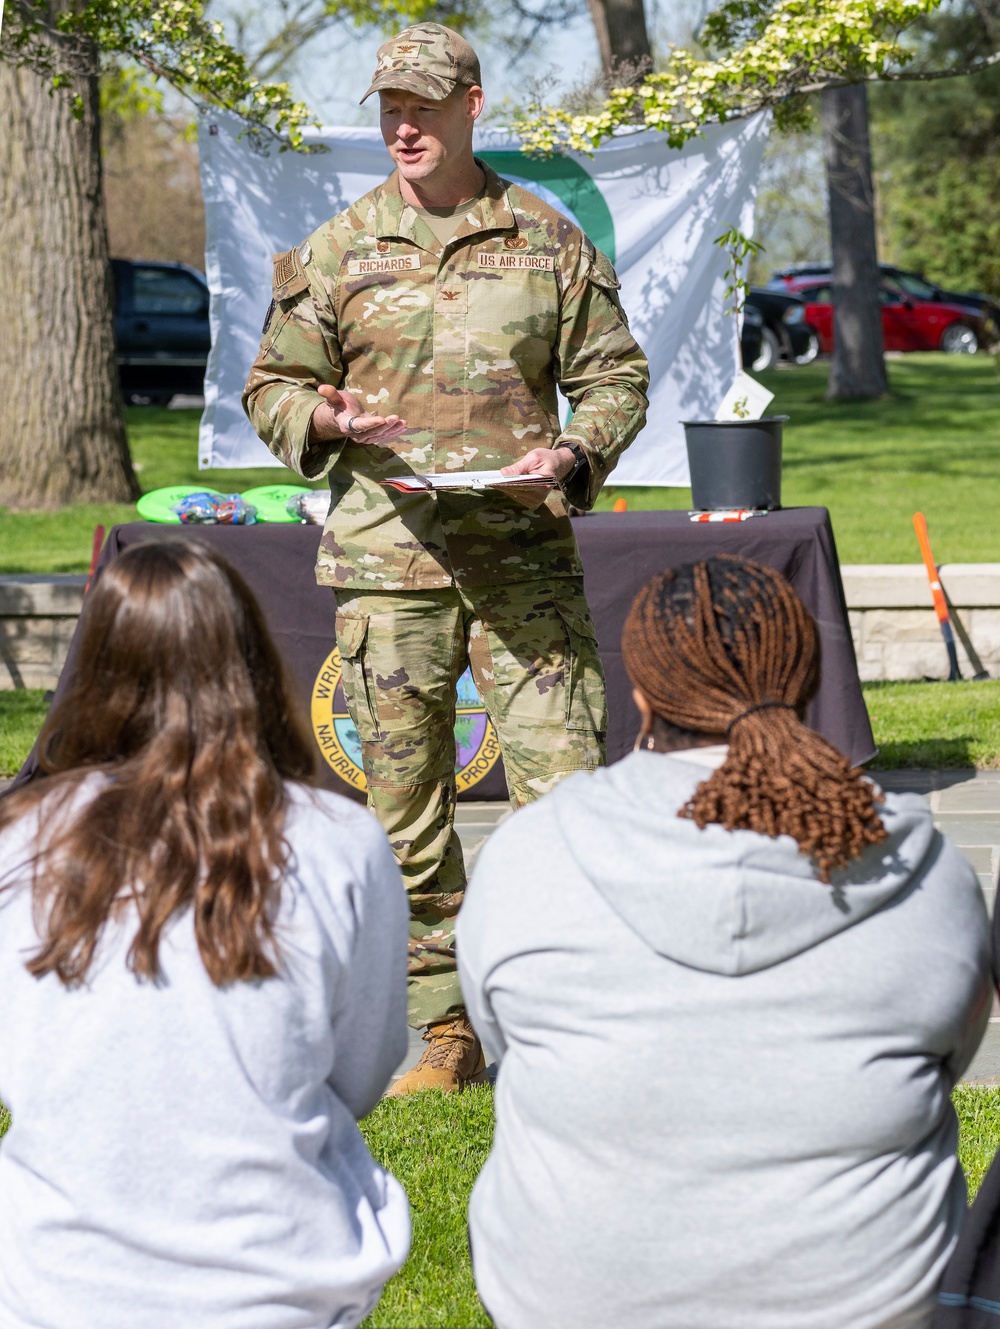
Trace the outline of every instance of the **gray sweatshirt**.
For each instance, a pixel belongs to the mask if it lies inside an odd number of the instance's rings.
[[[293,852],[276,923],[284,962],[279,978],[215,987],[206,974],[195,942],[190,911],[174,917],[161,942],[162,982],[137,982],[124,963],[136,916],[107,929],[85,986],[68,990],[51,974],[38,981],[23,966],[38,945],[28,889],[0,891],[0,1095],[12,1112],[12,1126],[0,1149],[0,1325],[8,1329],[346,1329],[359,1323],[408,1254],[409,1208],[401,1186],[372,1159],[355,1122],[377,1102],[406,1049],[405,1001],[406,897],[386,838],[371,815],[338,795],[290,786],[286,836]],[[30,842],[34,819],[25,817],[0,836],[0,875],[17,869]]]
[[[990,1002],[985,910],[975,875],[958,850],[935,830],[925,801],[915,796],[888,796],[883,818],[890,837],[823,886],[793,840],[696,825],[675,815],[707,771],[685,759],[640,752],[603,771],[573,776],[499,828],[482,852],[457,927],[462,984],[472,1020],[500,1067],[496,1091],[497,1138],[471,1198],[470,1229],[477,1286],[499,1329],[906,1329],[928,1325],[935,1289],[965,1210],[965,1185],[955,1154],[957,1125],[948,1095],[982,1039]]]

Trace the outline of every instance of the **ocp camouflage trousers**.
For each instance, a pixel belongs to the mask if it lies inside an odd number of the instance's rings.
[[[336,627],[346,702],[360,739],[370,805],[388,835],[403,875],[411,907],[409,1021],[416,1028],[463,1009],[455,959],[454,925],[467,882],[461,844],[454,826],[456,787],[456,684],[468,666],[499,741],[512,805],[517,808],[547,792],[569,773],[603,765],[607,722],[604,674],[581,578],[557,578],[492,587],[398,592],[337,591]]]

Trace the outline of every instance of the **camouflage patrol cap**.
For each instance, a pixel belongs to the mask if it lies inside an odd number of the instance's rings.
[[[410,92],[434,100],[444,100],[458,85],[481,86],[481,72],[478,58],[471,45],[455,31],[437,23],[420,23],[404,30],[379,47],[377,54],[377,66],[371,85],[362,99],[362,104],[374,91],[392,89]]]

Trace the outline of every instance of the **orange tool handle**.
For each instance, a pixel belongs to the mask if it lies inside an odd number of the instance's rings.
[[[105,527],[100,523],[94,530],[92,552],[88,576],[84,591],[84,596],[89,591],[95,572],[105,537]]]
[[[924,513],[916,512],[913,518],[913,524],[928,577],[935,611],[940,623],[950,623],[950,618],[942,587],[938,575],[938,570],[933,558]]]

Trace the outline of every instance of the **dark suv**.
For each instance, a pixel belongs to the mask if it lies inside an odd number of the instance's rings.
[[[117,359],[123,400],[130,405],[165,404],[176,394],[202,394],[206,362],[211,343],[209,320],[209,292],[203,273],[180,263],[112,259],[115,290],[114,320]]]

